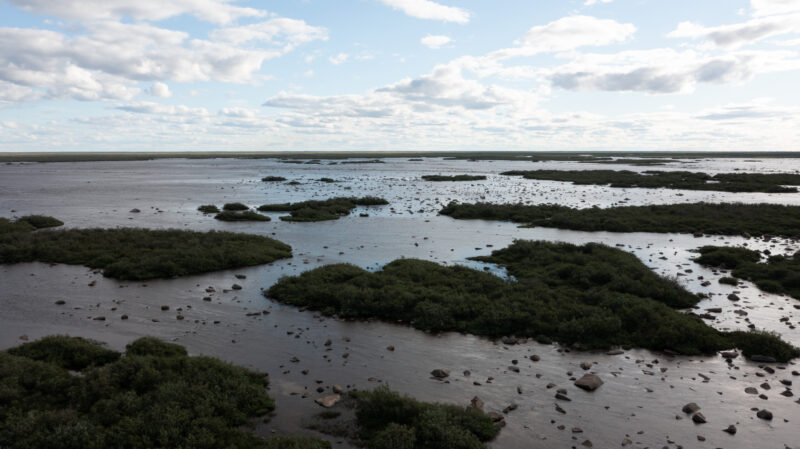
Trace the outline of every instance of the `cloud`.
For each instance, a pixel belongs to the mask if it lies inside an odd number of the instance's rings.
[[[231,117],[236,118],[251,119],[255,118],[258,111],[250,108],[232,107],[234,108],[222,108],[219,112],[219,116]]]
[[[378,0],[378,1],[395,9],[399,10],[412,17],[423,19],[438,20],[446,22],[453,22],[463,24],[468,23],[471,15],[465,10],[460,8],[443,5],[429,0]]]
[[[640,51],[628,51],[615,54],[591,54],[581,55],[571,62],[551,70],[546,75],[555,87],[576,91],[595,90],[604,91],[631,92],[635,91],[656,94],[683,93],[692,91],[697,83],[741,83],[750,79],[757,74],[799,69],[800,63],[795,53],[786,51],[756,52],[741,52],[717,55],[687,51],[680,52],[670,49],[655,49]]]
[[[191,15],[201,20],[218,24],[227,24],[244,17],[263,17],[268,13],[257,9],[232,5],[230,0],[138,0],[134,1],[126,0],[6,0],[24,10],[32,13],[79,21],[118,20],[128,18],[139,21],[159,21],[182,15]]]
[[[423,37],[420,42],[424,45],[432,49],[437,49],[453,41],[450,37],[442,35],[428,35]]]
[[[328,58],[329,62],[335,65],[340,65],[344,63],[349,59],[349,55],[345,53],[339,53],[338,55],[332,56]]]
[[[611,0],[586,0],[584,4],[584,6],[590,6],[594,5],[598,3],[610,3],[613,1]]]
[[[800,12],[800,0],[751,0],[751,6],[754,16],[759,17],[790,13]]]
[[[281,56],[300,43],[327,37],[322,31],[296,22],[282,22],[271,35],[270,41],[255,48],[242,48],[227,40],[190,39],[188,33],[160,28],[147,24],[131,24],[109,21],[87,23],[84,33],[71,36],[50,30],[13,28],[0,28],[0,81],[45,91],[47,98],[74,98],[82,100],[115,99],[128,100],[140,92],[134,85],[139,82],[172,80],[178,82],[215,81],[231,83],[251,83],[259,79],[258,72],[265,61]],[[236,29],[221,29],[220,36],[238,36]]]
[[[800,14],[794,14],[781,16],[755,19],[744,23],[712,27],[706,27],[690,22],[683,22],[673,31],[666,36],[674,38],[681,38],[704,39],[719,47],[726,48],[734,48],[753,43],[767,37],[789,33],[796,34],[800,33]]]
[[[325,28],[308,25],[305,21],[287,18],[274,18],[269,20],[244,26],[220,29],[211,33],[211,39],[229,42],[237,45],[249,42],[266,43],[281,47],[286,52],[290,51],[299,45],[317,40],[328,41],[328,32]]]
[[[113,107],[122,111],[145,114],[190,117],[207,117],[209,114],[205,108],[193,108],[183,105],[168,105],[152,102],[135,102],[133,103],[118,104]]]
[[[168,85],[160,82],[156,82],[152,84],[149,90],[150,95],[155,97],[162,98],[168,98],[172,97],[172,93],[169,89]]]

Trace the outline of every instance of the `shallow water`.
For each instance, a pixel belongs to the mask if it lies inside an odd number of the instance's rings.
[[[800,204],[800,194],[742,194],[646,189],[617,189],[499,176],[500,171],[516,169],[629,169],[638,171],[676,169],[712,172],[750,171],[759,172],[794,171],[800,160],[767,158],[760,162],[733,160],[702,160],[651,167],[554,162],[448,161],[437,158],[421,162],[387,159],[385,164],[351,165],[299,165],[267,160],[232,159],[28,164],[0,165],[0,217],[40,213],[58,217],[71,227],[141,226],[150,228],[221,229],[272,236],[293,246],[295,257],[268,265],[146,283],[117,282],[81,267],[34,263],[0,267],[0,348],[15,346],[23,334],[32,339],[57,332],[104,340],[118,350],[137,336],[153,335],[183,343],[193,354],[208,354],[270,373],[278,408],[275,419],[258,427],[259,433],[301,431],[319,407],[312,402],[320,379],[328,390],[333,384],[369,389],[381,381],[421,399],[466,404],[477,394],[490,410],[499,411],[514,401],[520,407],[506,416],[507,425],[491,447],[575,447],[588,438],[597,447],[618,447],[627,434],[635,447],[791,447],[796,444],[800,404],[781,395],[780,379],[799,381],[791,364],[771,375],[738,357],[730,367],[721,357],[673,357],[636,349],[614,357],[599,353],[561,352],[557,346],[529,343],[507,347],[485,339],[457,334],[433,336],[401,326],[374,322],[357,323],[326,319],[269,301],[260,292],[282,277],[328,263],[349,262],[373,270],[401,256],[483,267],[466,259],[507,245],[515,239],[538,239],[576,243],[599,242],[629,250],[660,274],[677,277],[689,290],[713,294],[698,306],[724,308],[712,325],[721,329],[745,328],[750,323],[779,333],[787,340],[800,346],[800,330],[789,328],[800,322],[799,300],[762,293],[749,284],[735,288],[716,283],[720,275],[693,263],[691,250],[707,244],[745,245],[778,253],[794,251],[798,243],[779,239],[768,242],[744,238],[638,233],[591,233],[540,228],[522,229],[512,224],[486,221],[458,221],[435,214],[451,200],[566,204],[574,207],[728,201]],[[363,208],[338,221],[315,223],[285,223],[276,219],[269,223],[223,223],[196,211],[197,205],[238,201],[251,205],[343,196],[377,195],[390,200],[390,207]],[[582,361],[589,361],[606,383],[593,394],[573,387],[568,370],[580,377]],[[488,181],[441,183],[419,181],[421,174],[488,174]],[[697,426],[679,411],[686,402],[698,402],[709,423]],[[744,388],[770,382],[767,401],[744,393]],[[436,367],[453,370],[449,384],[431,380],[428,373]],[[269,174],[303,182],[297,187],[259,181]],[[757,419],[750,407],[768,407],[776,417],[771,423]],[[554,400],[555,389],[545,388],[551,382],[569,390],[570,403]],[[212,303],[201,301],[208,285],[216,288]],[[519,360],[521,373],[507,371],[512,359]],[[735,437],[721,431],[731,423],[739,428]],[[736,304],[725,299],[734,290],[743,298]],[[323,176],[342,181],[333,185],[315,181]],[[242,284],[244,290],[223,292],[234,283]],[[263,309],[270,314],[249,317],[245,314]],[[543,359],[535,363],[526,358],[535,353]],[[236,280],[233,274],[246,274],[247,280]],[[53,305],[56,299],[65,299],[66,306]],[[187,319],[176,321],[177,308]],[[566,414],[554,411],[557,401]],[[712,284],[702,288],[700,276]]]

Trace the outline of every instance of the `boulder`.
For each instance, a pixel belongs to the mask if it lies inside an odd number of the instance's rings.
[[[593,391],[600,387],[604,383],[597,375],[591,374],[586,374],[579,379],[575,381],[574,385],[587,391]]]
[[[706,419],[702,413],[698,412],[699,413],[695,413],[692,417],[693,422],[697,423],[698,424],[702,424],[707,422]]]
[[[687,404],[682,408],[683,413],[691,414],[695,413],[700,410],[700,408],[696,403],[692,402]]]
[[[757,417],[764,420],[772,420],[773,418],[773,414],[769,411],[765,409],[764,409],[757,411]]]
[[[321,398],[315,399],[315,402],[321,406],[327,408],[333,407],[335,405],[341,400],[341,394],[332,394],[334,395],[329,395]]]
[[[429,374],[435,378],[440,379],[442,379],[446,378],[450,375],[450,371],[446,369],[435,369]]]

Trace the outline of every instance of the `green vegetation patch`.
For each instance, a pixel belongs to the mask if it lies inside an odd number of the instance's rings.
[[[385,385],[374,390],[350,393],[356,402],[356,416],[361,438],[370,449],[481,449],[486,447],[484,443],[494,438],[500,429],[487,414],[475,408],[465,408],[452,405],[425,403],[391,391]]]
[[[744,248],[707,246],[699,248],[700,257],[696,258],[695,262],[708,266],[732,270],[731,275],[735,278],[747,280],[756,284],[761,290],[772,293],[783,293],[800,300],[800,250],[790,257],[781,255],[769,256],[765,262],[761,262],[761,254],[757,251]],[[734,278],[733,283],[737,283]]]
[[[219,448],[265,449],[284,448],[330,448],[321,441],[297,440],[297,445],[284,444],[282,439],[265,441],[241,429],[253,418],[262,416],[274,410],[274,402],[267,394],[268,379],[265,375],[206,357],[189,357],[169,344],[152,340],[143,345],[134,341],[125,356],[113,351],[101,350],[80,337],[50,337],[0,353],[0,446],[11,449],[44,448],[79,449],[127,448],[131,449],[172,448],[214,449]],[[83,362],[70,368],[82,370],[80,377],[70,374],[65,368],[77,359]],[[142,346],[150,348],[143,354],[130,350]]]
[[[324,177],[322,179],[321,177],[318,181],[326,183],[333,183],[340,182],[332,178]]]
[[[215,205],[202,205],[198,207],[198,211],[199,211],[206,214],[216,213],[220,212],[219,208]]]
[[[0,218],[0,235],[20,232],[24,233],[39,229],[63,226],[64,222],[52,217],[39,215],[28,215],[13,221],[5,218]]]
[[[262,177],[261,181],[266,182],[280,182],[288,180],[284,177],[278,176],[267,176],[263,178]]]
[[[376,318],[393,322],[402,321],[426,332],[456,331],[491,337],[512,335],[577,344],[584,348],[604,348],[612,346],[630,345],[656,350],[668,349],[685,354],[709,353],[732,347],[733,342],[695,316],[674,310],[695,305],[699,298],[682,288],[676,281],[663,278],[655,274],[630,253],[595,243],[578,246],[562,243],[518,241],[508,247],[475,260],[503,265],[514,280],[505,280],[491,274],[460,266],[447,267],[431,262],[413,259],[394,260],[375,274],[349,264],[328,265],[291,277],[283,277],[267,291],[267,296],[288,304],[308,308],[347,319],[365,319]]]
[[[235,211],[225,210],[215,215],[215,219],[222,221],[236,222],[239,221],[259,221],[266,222],[271,221],[270,217],[260,214],[250,210],[241,211]]]
[[[89,229],[45,230],[37,232],[12,232],[0,233],[0,263],[42,262],[82,265],[95,269],[103,269],[104,276],[124,280],[141,280],[155,278],[167,278],[269,263],[278,259],[291,257],[291,247],[276,240],[260,236],[217,231],[199,232],[180,230],[153,230],[133,228]]]
[[[375,206],[388,204],[387,200],[380,198],[368,196],[363,198],[349,197],[338,197],[325,200],[312,200],[294,203],[268,204],[260,206],[258,210],[264,212],[290,212],[289,216],[281,216],[280,219],[284,221],[301,222],[311,222],[331,220],[335,220],[350,213],[357,206]]]
[[[486,180],[487,178],[486,176],[478,175],[467,175],[466,174],[462,175],[447,176],[441,175],[423,175],[422,179],[426,181],[442,182],[453,181],[471,181]]]
[[[738,173],[710,175],[705,173],[681,171],[648,171],[641,173],[624,170],[620,171],[608,170],[536,170],[532,171],[507,171],[502,175],[521,176],[528,179],[560,181],[583,185],[593,184],[621,188],[658,188],[738,192],[757,192],[780,193],[797,192],[797,188],[785,185],[800,185],[800,174],[774,174]]]
[[[249,209],[249,207],[242,203],[237,202],[233,203],[228,203],[224,204],[223,209],[223,210],[228,211],[244,211]]]
[[[791,237],[800,235],[800,207],[771,204],[752,204],[730,203],[715,204],[701,203],[681,204],[578,209],[552,204],[535,205],[478,203],[470,204],[450,203],[439,212],[457,219],[486,219],[525,223],[530,227],[545,227],[586,231],[681,233],[697,233],[732,235],[777,235]]]

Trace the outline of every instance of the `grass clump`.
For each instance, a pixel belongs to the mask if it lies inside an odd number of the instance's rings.
[[[3,393],[0,397],[0,446],[11,449],[36,448],[83,448],[87,449],[116,448],[142,449],[157,448],[194,448],[201,449],[224,448],[262,449],[283,448],[325,448],[330,446],[306,439],[263,440],[241,429],[252,419],[270,413],[276,405],[267,393],[268,378],[264,375],[207,357],[189,357],[179,351],[138,353],[130,351],[123,356],[112,350],[114,357],[83,367],[81,376],[72,376],[62,365],[61,361],[81,359],[91,345],[84,340],[72,337],[53,337],[0,353],[0,383]],[[39,356],[42,348],[49,348],[46,352],[63,354],[56,358]],[[137,340],[129,348],[143,347]],[[151,341],[144,346],[154,348]]]
[[[738,281],[739,282],[736,278],[725,276],[726,277],[721,277],[718,282],[721,284],[730,285],[734,285],[732,286],[738,285]]]
[[[422,179],[426,181],[440,182],[455,181],[471,181],[486,180],[488,177],[481,175],[470,175],[464,174],[462,175],[447,176],[441,175],[423,175]]]
[[[163,357],[184,356],[188,355],[186,349],[178,344],[168,343],[153,337],[143,337],[131,343],[126,346],[126,354],[130,355],[147,356]]]
[[[326,183],[334,183],[338,182],[338,181],[332,178],[324,177],[319,179],[318,180],[318,181]]]
[[[219,208],[215,205],[202,205],[198,207],[198,211],[199,211],[205,214],[218,213],[220,212]]]
[[[82,338],[63,336],[47,336],[37,341],[25,344],[8,350],[8,354],[54,365],[67,370],[81,371],[91,366],[101,366],[116,361],[119,357],[119,353],[103,348],[97,344]]]
[[[772,174],[738,173],[710,175],[705,173],[681,171],[646,171],[642,173],[625,170],[618,171],[610,170],[536,170],[532,171],[507,171],[502,175],[519,176],[529,179],[559,181],[582,185],[594,184],[620,188],[658,188],[738,192],[755,192],[784,193],[797,192],[797,188],[784,185],[800,185],[800,175],[794,174]]]
[[[237,222],[238,221],[259,221],[266,222],[271,221],[270,217],[257,213],[253,211],[247,210],[239,212],[226,210],[216,214],[214,218],[221,221]]]
[[[289,216],[281,216],[280,219],[284,221],[301,222],[311,222],[331,220],[335,220],[350,213],[357,206],[370,206],[385,205],[389,203],[381,198],[368,196],[363,198],[349,197],[338,197],[325,200],[312,200],[294,203],[268,204],[260,206],[258,210],[264,212],[290,212]]]
[[[755,330],[749,331],[736,331],[728,333],[727,337],[733,342],[736,347],[740,349],[745,356],[750,357],[754,355],[759,355],[772,357],[780,362],[784,362],[800,356],[800,349],[799,349],[780,339],[778,334],[770,332]]]
[[[0,234],[0,263],[42,262],[82,265],[95,269],[103,269],[103,276],[125,280],[140,280],[156,278],[168,278],[269,263],[278,259],[291,257],[291,247],[276,240],[260,236],[217,231],[201,232],[178,230],[152,230],[132,228],[86,229],[48,230],[24,233],[16,232]]]
[[[452,405],[425,403],[391,391],[385,385],[372,391],[355,392],[350,395],[356,400],[356,417],[361,439],[366,442],[366,446],[373,449],[481,449],[486,447],[484,443],[494,438],[500,429],[484,411],[472,408],[464,408]]]
[[[237,202],[233,203],[228,203],[224,204],[223,209],[223,210],[228,211],[244,211],[249,209],[249,207],[242,203]]]
[[[476,260],[504,265],[514,280],[505,280],[491,274],[460,266],[447,267],[431,262],[412,259],[394,260],[375,274],[348,264],[327,265],[292,277],[283,277],[267,291],[266,295],[279,301],[347,319],[381,319],[394,322],[400,321],[429,332],[456,331],[491,337],[513,335],[580,345],[584,348],[603,348],[628,345],[657,350],[669,349],[684,354],[702,354],[728,348],[733,344],[721,333],[703,323],[698,317],[674,310],[695,305],[700,298],[683,289],[676,281],[659,277],[640,262],[634,255],[615,248],[593,243],[581,246],[559,243],[518,241],[508,247]]]
[[[777,235],[791,237],[800,235],[800,207],[773,204],[711,203],[699,203],[681,204],[577,209],[553,204],[535,205],[478,203],[470,204],[461,204],[452,202],[439,212],[457,219],[489,219],[525,223],[530,227],[545,227],[589,231],[679,233],[689,233],[702,232],[708,234],[735,235]]]
[[[790,257],[778,255],[768,257],[765,262],[761,262],[761,254],[757,251],[750,250],[745,248],[706,246],[699,249],[700,256],[694,261],[703,265],[731,270],[732,282],[734,286],[737,282],[735,278],[743,279],[755,283],[761,290],[771,293],[784,293],[800,300],[800,250]]]
[[[278,176],[267,176],[261,179],[262,182],[280,182],[288,180],[284,177]]]

